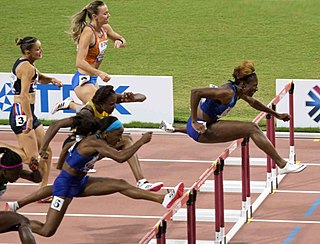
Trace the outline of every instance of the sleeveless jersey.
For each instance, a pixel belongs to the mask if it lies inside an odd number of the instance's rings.
[[[92,108],[94,113],[94,117],[101,119],[108,116],[110,115],[108,113],[104,111],[101,113],[98,112],[93,102],[92,101],[91,99],[88,103],[88,106],[89,104]]]
[[[222,104],[217,101],[207,98],[204,100],[200,102],[200,106],[201,110],[211,117],[212,119],[216,120],[221,117],[225,116],[235,105],[237,101],[240,98],[236,97],[236,87],[234,83],[230,82],[226,84],[228,85],[229,87],[230,85],[234,92],[234,94],[230,103],[226,104]],[[210,88],[213,89],[217,89],[215,88]]]
[[[81,172],[87,173],[89,170],[93,168],[95,163],[99,157],[99,154],[97,153],[87,157],[83,156],[78,153],[77,148],[78,142],[75,142],[68,150],[68,154],[66,158],[66,161],[70,167]]]
[[[100,32],[100,36],[95,30],[94,27],[90,24],[86,25],[92,30],[95,38],[95,44],[92,46],[90,46],[86,57],[86,61],[90,64],[94,64],[93,63],[102,61],[104,57],[105,52],[107,48],[108,43],[106,31],[105,33],[103,30]]]
[[[10,78],[11,84],[11,88],[14,94],[15,95],[19,95],[21,92],[21,81],[16,75],[16,69],[20,63],[28,61],[29,63],[31,62],[27,59],[19,59],[14,63],[11,74],[11,80]],[[39,74],[36,68],[33,69],[35,69],[35,73],[30,82],[29,93],[32,93],[36,91],[36,86],[38,82],[39,76]]]

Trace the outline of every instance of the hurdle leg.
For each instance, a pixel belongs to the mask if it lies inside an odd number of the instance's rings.
[[[247,178],[246,179],[246,206],[248,219],[251,219],[252,217],[252,213],[251,196],[250,178],[250,157],[249,142],[249,138],[245,138],[247,139],[246,147],[245,145],[245,150],[246,154],[245,154],[246,172],[247,170],[246,174]]]
[[[278,187],[277,168],[274,160],[271,160],[272,172],[271,171],[272,175],[273,188],[275,189],[279,188]],[[270,125],[271,143],[272,143],[274,147],[276,147],[275,132],[275,123],[274,116],[271,115],[270,121]],[[276,105],[274,104],[272,104],[272,108],[275,112],[276,108]]]
[[[271,165],[271,157],[268,155],[266,155],[267,159],[267,180],[266,185],[267,183],[267,189],[269,189],[269,192],[270,194],[273,193],[273,184],[272,180]],[[268,114],[266,116],[266,131],[268,139],[271,141],[271,122],[270,120],[271,116],[272,115]]]
[[[165,244],[166,242],[166,234],[167,222],[165,220],[161,220],[160,224],[158,228],[158,231],[156,235],[157,240],[157,244]]]
[[[193,244],[197,243],[196,242],[196,213],[195,209],[196,209],[195,205],[196,201],[197,192],[194,188],[190,190],[189,198],[187,202],[187,220],[188,238],[188,243]]]
[[[291,118],[289,124],[290,122],[289,132],[290,130],[290,146],[289,159],[289,163],[296,163],[296,158],[294,142],[294,84],[292,80],[291,85],[291,87],[289,91],[289,114]]]
[[[215,171],[214,172],[214,185],[215,189],[214,193],[215,201],[215,228],[216,238],[214,243],[216,244],[220,244],[221,243],[220,228],[221,224],[220,222],[221,218],[220,214],[221,212],[220,207],[221,209],[220,202],[220,197],[219,176],[220,166],[219,168],[220,163],[221,162],[219,162]]]
[[[245,222],[249,221],[248,220],[248,215],[246,199],[247,195],[247,176],[248,170],[247,172],[246,155],[246,150],[247,138],[244,138],[242,142],[241,143],[241,163],[242,179],[242,204],[241,217],[244,218]]]
[[[220,158],[219,160],[220,164],[219,163],[220,170],[218,178],[219,180],[219,190],[220,208],[220,239],[222,244],[224,244],[226,243],[225,226],[224,207],[224,197],[223,180],[223,176],[224,160]]]

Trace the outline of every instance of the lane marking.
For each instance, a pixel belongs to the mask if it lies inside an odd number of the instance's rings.
[[[309,209],[304,216],[307,217],[312,215],[312,214],[320,204],[320,196],[312,205]]]
[[[146,162],[165,162],[172,163],[170,162],[185,163],[204,163],[211,164],[216,160],[196,160],[178,159],[147,159],[139,158],[139,161]],[[299,161],[296,162],[302,163],[308,166],[320,166],[320,162],[318,163],[306,163]],[[239,157],[229,157],[229,161],[230,159],[235,160],[239,160],[240,163],[241,158]],[[100,160],[107,161],[111,161],[113,160],[108,158],[104,158]],[[266,160],[266,158],[256,158],[258,160]],[[58,159],[59,157],[54,156],[52,159]],[[253,161],[254,159],[254,158],[252,159]]]
[[[300,220],[302,221],[296,220],[275,220],[259,219],[252,219],[251,222],[257,222],[274,223],[287,223],[304,224],[320,224],[320,221],[306,221]]]
[[[320,194],[320,191],[312,191],[296,190],[274,190],[274,192],[279,193],[294,193],[309,194]]]
[[[145,219],[159,219],[163,216],[148,216],[130,215],[115,215],[97,214],[73,214],[67,213],[63,216],[72,217],[87,217],[106,218],[129,218],[134,219],[132,218]],[[45,216],[48,214],[46,213],[34,213],[22,212],[18,212],[19,214],[31,216]]]
[[[300,229],[299,225],[298,227],[297,225],[288,236],[283,242],[283,244],[290,244],[290,243],[294,238],[297,233]]]

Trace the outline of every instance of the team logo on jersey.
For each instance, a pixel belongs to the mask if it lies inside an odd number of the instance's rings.
[[[310,90],[308,94],[312,101],[306,101],[306,106],[313,108],[308,113],[311,118],[313,118],[314,121],[319,122],[320,120],[320,87],[317,85]]]
[[[13,96],[12,98],[13,93],[11,89],[11,84],[9,81],[8,83],[4,83],[0,89],[0,111],[2,111],[9,112],[13,104],[13,100],[12,102]]]

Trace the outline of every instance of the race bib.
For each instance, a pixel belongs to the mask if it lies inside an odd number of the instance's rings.
[[[96,59],[97,59],[98,62],[102,61],[104,57],[104,55],[108,45],[108,41],[106,41],[108,40],[104,41],[100,43],[99,44],[99,54]]]
[[[16,127],[17,126],[23,126],[27,121],[27,116],[25,115],[17,115],[15,118]]]
[[[88,75],[79,75],[79,84],[80,86],[88,82],[89,80],[90,82],[90,76]]]
[[[51,204],[51,208],[55,210],[60,211],[64,203],[64,199],[60,198],[61,197],[54,196]]]

